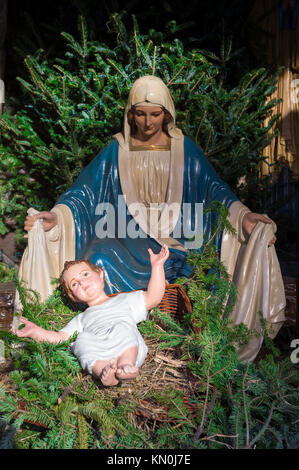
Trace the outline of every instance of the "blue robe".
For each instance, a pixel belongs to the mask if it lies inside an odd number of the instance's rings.
[[[150,277],[150,266],[148,248],[152,249],[154,253],[158,253],[161,248],[160,243],[143,233],[145,238],[131,238],[124,234],[124,228],[132,221],[132,217],[126,210],[125,217],[119,217],[119,206],[125,204],[122,194],[118,168],[118,143],[115,139],[101,151],[94,159],[80,174],[72,187],[59,198],[56,204],[66,204],[72,212],[75,224],[76,234],[76,259],[87,259],[94,263],[104,267],[108,281],[118,290],[123,292],[138,289],[146,288]],[[213,200],[219,201],[227,207],[233,202],[238,200],[227,184],[221,181],[213,168],[203,154],[202,150],[188,138],[184,136],[184,174],[182,203],[203,203],[203,207],[207,208]],[[192,267],[186,262],[186,252],[171,248],[169,257],[165,264],[166,279],[170,282],[174,282],[176,278],[191,275]],[[103,222],[103,212],[98,213],[97,206],[101,203],[111,203],[115,210],[115,225],[107,238],[98,238],[95,224]],[[217,213],[209,212],[203,216],[204,239],[209,239],[217,221]],[[195,227],[194,213],[188,221],[188,231],[193,231]],[[105,290],[107,294],[115,292],[114,288],[106,282]],[[181,238],[176,238],[183,244],[190,239],[181,234]],[[220,250],[221,238],[221,232],[215,241]],[[179,223],[183,224],[183,211],[181,210]]]

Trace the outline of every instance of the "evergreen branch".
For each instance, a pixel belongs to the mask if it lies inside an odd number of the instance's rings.
[[[288,402],[282,395],[280,391],[278,391],[278,394],[279,396],[286,405],[291,408],[298,409],[299,411],[299,406],[297,406]]]
[[[155,44],[154,49],[153,63],[152,74],[153,75],[155,75],[156,58],[157,47]]]
[[[248,447],[244,447],[247,448],[252,448],[254,444],[258,441],[265,432],[269,426],[272,418],[273,413],[276,403],[273,403],[267,418],[262,428],[258,434],[253,438]]]
[[[75,41],[74,37],[72,35],[62,31],[61,36],[68,41],[73,49],[73,51],[74,49],[81,58],[83,54],[83,53],[82,49],[79,43]]]
[[[189,424],[191,427],[196,428],[196,427],[188,418],[182,411],[181,409],[174,400],[171,400],[172,403],[182,416]]]
[[[136,18],[133,14],[133,25],[134,35],[135,49],[137,58],[139,56],[138,43],[137,37],[138,27],[136,19]]]
[[[55,97],[53,95],[37,76],[34,71],[32,66],[30,64],[30,57],[25,58],[25,63],[30,73],[32,79],[35,85],[41,90],[44,101],[51,105],[53,105],[57,108],[60,109],[57,105],[57,101]],[[45,95],[47,95],[51,98],[51,102],[47,100]]]
[[[88,449],[88,437],[89,439],[88,430],[88,424],[84,416],[83,416],[79,414],[77,420],[77,426],[78,432],[77,443],[75,447],[79,449]]]
[[[200,77],[199,77],[195,83],[192,87],[190,91],[191,92],[193,92],[194,88],[195,89],[202,79],[204,75],[204,72],[203,72]]]
[[[107,58],[107,62],[108,62],[124,77],[127,81],[129,77],[128,76],[123,69],[120,68],[120,65],[117,65],[115,61],[109,58]]]
[[[153,67],[153,65],[151,61],[150,57],[146,52],[142,44],[138,39],[136,34],[134,37],[135,41],[137,46],[137,43],[140,49],[141,53],[143,56],[148,66],[151,68]]]
[[[203,431],[204,423],[206,421],[213,410],[215,403],[218,391],[216,387],[213,392],[211,400],[206,412],[205,411],[205,407],[204,410],[205,416],[200,425],[197,429],[195,434],[193,438],[193,441],[195,441],[199,439]],[[205,401],[205,405],[206,407],[206,403]]]
[[[57,69],[59,71],[65,76],[66,76],[73,82],[75,81],[76,83],[76,78],[71,75],[70,72],[65,71],[62,67],[55,64],[53,64],[53,68]]]
[[[36,152],[33,152],[35,156],[44,161],[48,163],[49,163],[49,159],[43,156]]]
[[[242,385],[243,404],[244,410],[244,414],[246,426],[246,443],[245,448],[249,448],[249,425],[248,418],[246,401],[245,392],[245,380],[247,376],[248,370],[249,365],[248,364],[245,373],[243,374]]]
[[[64,388],[63,391],[63,392],[58,399],[58,404],[60,404],[64,401],[68,394],[70,394],[73,390],[82,380],[82,378],[79,378],[70,385]]]
[[[208,137],[205,144],[204,153],[207,153],[213,131],[213,129],[214,128],[210,127]]]
[[[17,128],[18,127],[13,126],[11,122],[8,122],[8,120],[1,118],[0,121],[0,125],[11,131],[15,134],[18,135],[22,134],[21,133]]]
[[[70,367],[70,369],[75,371],[76,370],[73,365],[68,359],[65,354],[64,354],[60,351],[57,349],[56,351],[58,355],[60,355],[64,360],[65,361],[67,362]]]
[[[237,409],[237,413],[236,417],[235,426],[236,436],[235,434],[236,440],[235,448],[237,448],[238,450],[239,434],[239,408],[238,404],[234,399],[230,382],[228,382],[227,386],[227,390],[231,400],[233,406]]]
[[[209,441],[214,442],[218,444],[222,445],[228,448],[228,449],[232,449],[234,448],[230,445],[224,442],[216,440],[209,436],[207,437],[199,439],[202,441]]]
[[[80,23],[82,36],[83,44],[83,61],[84,59],[83,67],[84,73],[85,71],[85,62],[87,45],[86,28],[85,22],[83,16],[80,16]]]
[[[208,408],[208,398],[210,386],[210,371],[212,362],[214,359],[214,345],[212,340],[211,342],[211,349],[212,349],[208,367],[207,376],[206,392],[204,405],[201,422],[193,438],[193,442],[194,441],[198,440],[203,431],[204,424],[206,419],[208,415],[211,411],[213,409],[216,398],[217,393],[217,389],[215,388],[213,392],[212,399],[210,403],[210,406]]]
[[[175,79],[181,72],[185,67],[185,65],[182,65],[180,69],[179,70],[168,83],[167,85],[170,86],[171,84]]]
[[[197,141],[199,133],[201,129],[201,127],[203,123],[207,113],[207,110],[205,110],[203,114],[199,125],[197,129],[195,137],[195,141]]]
[[[231,367],[231,364],[228,364],[226,365],[220,369],[216,371],[212,374],[211,373],[210,378],[213,378],[214,376],[219,374],[225,370]]]

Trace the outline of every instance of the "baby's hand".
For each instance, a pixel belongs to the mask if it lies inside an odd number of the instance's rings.
[[[152,250],[149,247],[148,251],[150,255],[150,260],[152,267],[162,265],[165,263],[169,256],[169,249],[167,245],[165,243],[162,247],[160,252],[156,254],[154,254]]]
[[[34,334],[39,328],[38,326],[24,317],[20,317],[20,320],[17,327],[12,327],[12,332],[18,336],[19,337],[27,337],[34,338]],[[23,324],[26,325],[21,329],[18,328]]]

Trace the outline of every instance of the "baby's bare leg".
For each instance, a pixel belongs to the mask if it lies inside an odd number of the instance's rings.
[[[116,378],[124,380],[134,378],[138,375],[139,369],[135,366],[138,352],[138,346],[134,346],[129,348],[120,355],[117,360],[117,369],[115,374]]]
[[[116,365],[116,361],[117,360],[113,359],[108,361],[106,360],[97,360],[94,364],[92,368],[92,371],[95,376],[99,377],[104,386],[110,386],[117,385],[119,381],[117,379],[115,374],[116,374],[117,367]]]

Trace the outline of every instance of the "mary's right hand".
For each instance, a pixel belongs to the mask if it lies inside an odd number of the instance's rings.
[[[28,232],[33,228],[34,222],[38,219],[42,219],[43,227],[45,231],[46,232],[50,230],[57,225],[58,220],[57,219],[57,214],[54,212],[42,211],[40,212],[34,216],[30,216],[28,215],[25,220],[24,226],[24,230]],[[25,238],[29,237],[25,234]]]

